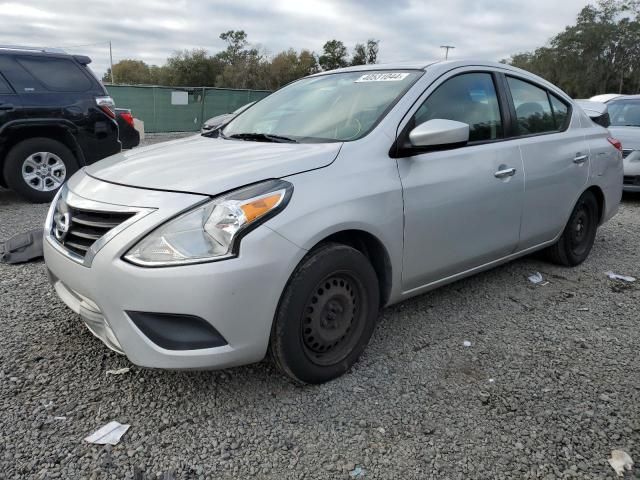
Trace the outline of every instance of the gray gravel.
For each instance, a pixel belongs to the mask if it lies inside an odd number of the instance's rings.
[[[67,309],[49,288],[42,262],[0,268],[0,478],[72,479],[303,478],[353,478],[358,466],[364,479],[471,478],[616,478],[606,461],[612,449],[620,447],[640,462],[640,282],[628,285],[606,279],[606,270],[640,277],[640,195],[625,198],[620,214],[600,230],[591,258],[577,269],[563,269],[530,257],[451,285],[385,310],[371,345],[350,374],[323,386],[298,388],[285,381],[268,362],[219,372],[171,372],[139,369],[106,348],[83,327],[78,316]],[[42,224],[46,207],[29,205],[0,190],[0,239]],[[116,447],[86,445],[81,439],[112,419],[133,425]],[[535,287],[525,277],[537,270],[550,284]],[[129,374],[106,377],[106,370],[132,366]]]

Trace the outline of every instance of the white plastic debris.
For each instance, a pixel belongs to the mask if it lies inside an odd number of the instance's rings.
[[[68,418],[65,416],[54,416],[53,419],[59,421],[64,421]]]
[[[619,280],[627,282],[635,282],[636,278],[629,276],[617,274],[611,271],[605,273],[608,277],[610,279],[615,280]]]
[[[86,437],[84,440],[89,443],[103,445],[107,444],[114,445],[118,444],[121,438],[131,426],[127,424],[121,424],[116,421],[111,421],[92,434]]]
[[[353,478],[362,478],[365,476],[366,470],[359,466],[356,466],[353,470],[349,472],[350,476]]]
[[[471,347],[472,343],[470,341],[466,340],[464,341],[463,342],[463,346],[466,347]]]
[[[540,272],[536,272],[528,276],[528,280],[532,283],[534,284],[538,284],[543,286],[548,284],[550,282],[545,282],[543,277],[541,273]]]
[[[611,458],[607,460],[611,466],[615,471],[618,477],[623,477],[625,470],[629,471],[633,468],[634,463],[629,454],[624,451],[620,450],[613,450],[611,453]]]
[[[489,383],[495,383],[495,379],[493,378],[489,378]]]
[[[106,371],[106,375],[122,375],[127,373],[131,370],[130,369],[129,367],[125,367],[120,369],[108,370]]]
[[[542,282],[543,281],[543,277],[541,273],[537,272],[535,272],[535,273],[529,276],[528,279],[531,282],[535,284],[538,284]]]

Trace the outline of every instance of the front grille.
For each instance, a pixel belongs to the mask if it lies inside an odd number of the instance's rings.
[[[62,246],[83,259],[92,245],[111,230],[133,216],[134,212],[113,212],[78,209],[70,206],[60,199],[53,217],[52,228],[52,234]]]
[[[625,158],[629,156],[634,150],[628,149],[624,149],[623,148],[622,153],[623,158]]]
[[[640,176],[624,176],[623,184],[625,185],[634,186],[640,186]]]

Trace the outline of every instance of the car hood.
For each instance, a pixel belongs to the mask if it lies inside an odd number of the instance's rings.
[[[109,182],[136,187],[213,195],[235,188],[270,178],[279,178],[309,170],[325,167],[334,161],[341,148],[342,143],[317,143],[313,144],[271,143],[210,138],[197,135],[181,139],[157,144],[114,155],[87,167],[85,172],[92,177]]]
[[[610,133],[617,139],[621,141],[623,149],[631,149],[635,150],[640,149],[640,127],[616,126],[610,126],[609,129]]]

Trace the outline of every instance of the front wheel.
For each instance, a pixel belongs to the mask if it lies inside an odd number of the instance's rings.
[[[72,152],[63,144],[50,138],[41,137],[24,140],[14,146],[5,157],[4,174],[8,187],[27,200],[36,203],[50,202],[62,185],[77,169],[75,158]]]
[[[557,243],[547,249],[547,256],[554,263],[565,266],[576,266],[582,263],[588,256],[594,243],[598,226],[598,203],[592,192],[586,191],[579,199],[560,238]]]
[[[358,250],[342,244],[325,244],[304,258],[293,274],[283,293],[271,333],[270,350],[272,358],[281,371],[296,383],[307,384],[322,383],[344,374],[357,360],[371,338],[379,311],[379,290],[377,276],[369,260]]]

